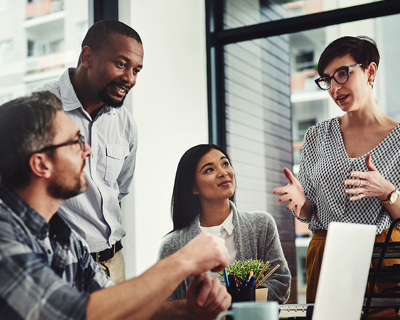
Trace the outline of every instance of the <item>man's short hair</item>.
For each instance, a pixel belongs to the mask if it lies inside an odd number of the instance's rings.
[[[60,100],[53,94],[47,91],[32,93],[31,95],[18,98],[4,104],[0,108],[0,181],[8,187],[13,187],[18,189],[23,188],[29,184],[29,179],[31,170],[29,164],[29,157],[36,151],[52,143],[55,131],[53,127],[53,122],[57,111],[62,110],[62,105]]]
[[[119,21],[115,20],[101,20],[92,25],[89,29],[85,37],[82,42],[81,48],[87,46],[96,54],[100,52],[107,43],[108,39],[111,34],[117,34],[129,37],[134,39],[142,45],[142,40],[137,32],[129,26]],[[77,65],[80,66],[80,58]]]

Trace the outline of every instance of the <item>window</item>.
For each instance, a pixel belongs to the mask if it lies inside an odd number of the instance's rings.
[[[310,120],[306,120],[298,121],[298,130],[297,141],[303,141],[305,133],[309,128],[317,123],[316,119],[308,119]]]
[[[50,43],[50,49],[49,53],[56,53],[62,51],[63,51],[64,40],[62,39],[58,40],[52,41]]]
[[[79,49],[80,51],[81,45],[81,44],[88,29],[88,23],[87,21],[83,21],[76,24],[76,37],[77,49]]]
[[[293,239],[295,234],[291,216],[287,212],[286,203],[280,203],[277,196],[272,193],[273,188],[288,183],[279,169],[292,166],[295,174],[298,170],[298,165],[304,134],[311,125],[340,115],[341,111],[330,98],[328,93],[318,89],[313,80],[318,76],[314,67],[322,51],[329,42],[344,35],[366,35],[375,39],[386,61],[381,60],[379,68],[381,82],[377,81],[374,88],[380,109],[395,120],[400,121],[399,98],[393,94],[397,82],[393,79],[398,75],[396,59],[400,44],[390,30],[397,30],[400,26],[399,16],[394,14],[400,13],[400,1],[377,1],[359,0],[354,2],[313,0],[303,1],[277,0],[228,0],[220,1],[207,0],[207,10],[208,70],[210,135],[211,141],[227,148],[238,173],[237,203],[239,207],[246,209],[255,202],[258,210],[269,211],[276,219],[284,252],[294,279],[298,270],[302,276],[293,256],[296,249]],[[302,297],[296,297],[297,289],[293,282],[289,303],[302,301]],[[238,162],[243,167],[238,169]],[[252,166],[247,162],[250,158]]]
[[[27,56],[29,57],[34,55],[34,41],[30,40],[28,40],[27,49]]]
[[[13,52],[13,41],[11,40],[0,41],[0,64],[3,64],[12,60]]]
[[[312,51],[308,51],[304,52],[300,52],[296,57],[296,71],[301,71],[309,69],[313,69],[314,63],[314,52]]]

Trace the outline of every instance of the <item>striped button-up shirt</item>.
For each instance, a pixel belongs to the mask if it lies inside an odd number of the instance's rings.
[[[76,319],[85,319],[89,294],[101,288],[113,285],[90,256],[86,243],[70,229],[57,212],[48,222],[12,191],[0,184],[0,318],[13,320],[28,319],[53,320]]]
[[[77,97],[69,77],[75,70],[71,68],[63,73],[59,80],[51,82],[34,91],[40,91],[47,90],[53,93],[61,100],[65,114],[77,125],[92,149],[92,155],[86,159],[86,165],[84,169],[88,186],[88,191],[63,202],[59,209],[59,213],[69,224],[88,244],[91,252],[97,252],[102,251],[110,247],[125,236],[125,231],[122,225],[122,213],[119,203],[123,197],[128,194],[135,167],[137,144],[137,128],[132,116],[125,107],[115,108],[105,105],[102,108],[94,119],[88,114]]]

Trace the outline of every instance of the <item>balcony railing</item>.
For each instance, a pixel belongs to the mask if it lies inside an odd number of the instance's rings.
[[[28,75],[43,72],[51,69],[60,68],[64,68],[66,63],[65,52],[57,52],[59,53],[54,53],[42,56],[36,57],[31,57],[27,58],[26,63],[26,75]]]
[[[26,11],[26,19],[28,19],[52,13],[64,10],[64,0],[43,0],[39,1],[36,1],[28,3],[27,2]]]

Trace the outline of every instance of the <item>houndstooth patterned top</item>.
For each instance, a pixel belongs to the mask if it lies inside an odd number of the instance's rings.
[[[350,186],[343,186],[343,181],[348,178],[351,171],[367,171],[365,160],[366,154],[358,158],[353,159],[349,158],[345,149],[340,128],[339,118],[337,117],[320,123],[310,128],[306,133],[303,146],[298,177],[303,187],[305,195],[313,207],[313,213],[309,219],[301,221],[309,224],[309,230],[313,232],[317,230],[327,230],[329,223],[333,221],[377,225],[377,234],[389,228],[392,220],[388,212],[376,197],[363,198],[355,201],[347,200],[351,195],[344,194],[344,190]],[[385,138],[380,144],[370,151],[372,162],[382,176],[396,186],[400,187],[400,124],[398,124]]]

